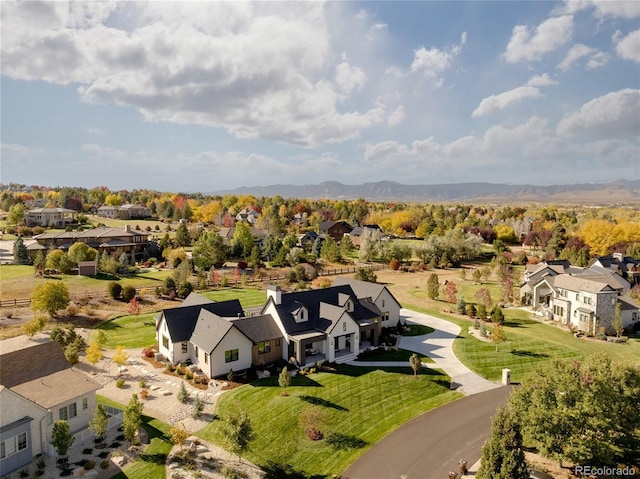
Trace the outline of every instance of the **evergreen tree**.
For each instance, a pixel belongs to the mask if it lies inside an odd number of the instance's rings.
[[[176,230],[175,239],[174,237],[176,247],[185,247],[190,246],[191,242],[191,238],[185,223],[181,222]]]
[[[431,273],[428,279],[427,284],[427,293],[429,298],[433,300],[437,300],[439,296],[439,288],[440,288],[438,275],[435,273]]]
[[[507,406],[501,406],[497,410],[492,423],[491,433],[482,450],[481,464],[476,476],[479,479],[528,479],[529,475],[523,447],[521,430],[514,413]]]
[[[499,324],[503,324],[504,322],[504,315],[502,311],[502,308],[498,305],[496,305],[491,314],[491,321],[494,323]]]
[[[21,237],[20,237],[15,240],[13,247],[13,260],[14,264],[19,264],[17,265],[26,264],[29,262],[29,257],[27,249]]]
[[[34,269],[36,273],[40,273],[44,272],[46,263],[46,258],[42,250],[38,251],[33,261]]]
[[[188,402],[189,398],[189,393],[186,388],[184,381],[182,381],[180,385],[180,387],[177,398],[180,402],[184,403]]]

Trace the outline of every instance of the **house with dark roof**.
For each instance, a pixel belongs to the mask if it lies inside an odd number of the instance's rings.
[[[262,309],[262,314],[269,314],[280,329],[284,338],[283,359],[295,358],[299,364],[304,365],[317,361],[343,362],[354,359],[360,351],[362,342],[366,342],[372,346],[377,346],[381,329],[381,310],[368,298],[359,298],[348,284],[326,288],[287,293],[283,293],[279,286],[269,286],[267,290],[267,302]]]
[[[360,300],[367,300],[372,301],[381,312],[381,327],[396,327],[398,323],[404,324],[405,322],[400,315],[401,304],[398,301],[384,284],[362,281],[346,277],[337,277],[333,282],[333,286],[349,285]]]
[[[191,363],[196,365],[211,378],[227,374],[231,368],[236,372],[254,366],[266,365],[282,357],[282,333],[269,315],[246,317],[238,299],[221,302],[215,302],[195,293],[191,293],[179,307],[163,310],[156,318],[156,332],[160,354],[173,364],[182,363]]]
[[[67,250],[76,242],[82,242],[95,249],[101,254],[105,251],[108,255],[115,252],[127,254],[130,258],[131,263],[135,262],[135,258],[140,259],[149,245],[149,233],[133,229],[128,225],[123,228],[118,228],[102,226],[81,231],[47,232],[34,236],[35,242],[26,248],[33,257],[38,250],[58,249]]]
[[[50,443],[54,423],[59,420],[67,420],[72,433],[76,434],[86,429],[93,416],[96,404],[96,392],[101,385],[68,363],[60,346],[53,341],[37,342],[27,339],[23,336],[2,341],[0,357],[0,475],[5,475],[29,463],[36,455],[51,453],[53,449]],[[23,366],[29,364],[28,369]]]
[[[353,227],[344,221],[329,221],[325,222],[321,222],[319,226],[319,233],[321,236],[324,235],[331,237],[335,242],[340,242],[344,234],[349,233],[353,230]]]

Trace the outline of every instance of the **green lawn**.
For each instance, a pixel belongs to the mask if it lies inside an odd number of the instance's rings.
[[[416,352],[412,351],[403,349],[396,350],[389,350],[383,353],[372,355],[368,357],[361,359],[357,359],[357,361],[376,361],[385,362],[406,361],[409,365],[409,358]],[[434,362],[431,358],[427,357],[421,357],[422,363],[432,363]]]
[[[500,380],[502,368],[510,368],[512,381],[519,382],[526,373],[549,361],[553,358],[581,358],[597,352],[605,352],[616,358],[632,363],[640,364],[640,339],[631,339],[626,343],[616,344],[599,341],[589,341],[575,337],[566,330],[532,319],[528,312],[514,308],[504,309],[506,341],[500,345],[497,353],[494,344],[482,341],[468,335],[468,328],[473,326],[471,321],[410,305],[405,305],[411,309],[433,315],[460,325],[462,329],[458,339],[454,343],[454,353],[467,367],[491,380]]]
[[[167,474],[165,465],[167,457],[172,448],[172,444],[170,440],[170,430],[171,426],[163,422],[148,416],[142,415],[142,426],[149,435],[150,442],[135,462],[129,465],[125,466],[124,470],[113,476],[111,479],[165,479]],[[98,402],[104,404],[122,409],[126,409],[126,406],[112,401],[107,398],[97,395]]]
[[[156,342],[154,317],[159,313],[155,312],[145,314],[119,317],[99,325],[96,329],[105,331],[107,337],[106,348],[114,348],[119,345],[129,348],[137,348],[150,346]],[[264,304],[266,297],[265,292],[256,289],[227,288],[220,290],[201,293],[206,297],[215,301],[225,301],[231,299],[239,299],[243,309]],[[176,307],[180,305],[176,302]]]
[[[154,312],[135,316],[124,316],[100,324],[96,329],[104,331],[107,337],[104,347],[112,349],[119,345],[128,348],[137,348],[150,346],[156,344],[155,325],[154,317],[159,313]]]
[[[461,394],[449,390],[449,378],[439,371],[424,368],[414,380],[412,368],[366,368],[341,365],[336,372],[321,372],[309,376],[293,378],[292,386],[287,389],[289,397],[283,397],[276,378],[263,379],[224,394],[219,400],[216,413],[221,416],[232,407],[239,406],[249,412],[256,438],[251,444],[251,450],[245,457],[260,466],[281,469],[292,469],[306,476],[323,477],[341,473],[367,449],[395,428],[422,413],[458,398]],[[325,440],[312,441],[305,436],[298,422],[301,411],[312,406],[320,408],[326,415],[323,429]],[[365,442],[363,447],[336,451],[325,439],[332,432],[342,434],[350,443]],[[219,422],[215,421],[196,434],[204,439],[220,443]]]

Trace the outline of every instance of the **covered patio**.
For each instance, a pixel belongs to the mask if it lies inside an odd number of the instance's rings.
[[[326,344],[327,334],[319,331],[307,331],[296,334],[289,335],[289,357],[294,357],[300,365],[307,365],[307,362],[314,363],[317,361],[323,361],[327,359],[326,354]]]

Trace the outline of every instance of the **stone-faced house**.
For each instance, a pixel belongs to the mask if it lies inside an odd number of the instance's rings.
[[[404,324],[405,322],[400,315],[401,305],[389,290],[384,284],[367,282],[345,277],[338,277],[333,281],[333,286],[349,285],[360,299],[370,299],[382,313],[381,322],[381,327],[396,327],[398,323]]]
[[[377,346],[381,329],[381,321],[382,313],[369,298],[359,299],[349,284],[326,288],[288,293],[283,293],[279,286],[269,286],[267,291],[268,299],[261,312],[270,315],[280,329],[284,338],[283,359],[295,358],[299,364],[303,365],[320,360],[343,362],[354,359],[360,351],[362,341],[366,341],[373,346]]]
[[[57,207],[53,208],[42,207],[40,208],[35,208],[27,211],[25,217],[25,222],[27,226],[39,226],[48,227],[63,228],[75,221],[76,211],[70,209]]]
[[[37,455],[51,451],[51,440],[53,424],[59,420],[66,420],[74,434],[86,428],[93,416],[96,404],[96,390],[100,389],[101,385],[82,372],[72,367],[67,361],[61,348],[57,343],[50,341],[40,343],[20,337],[2,341],[0,357],[0,475],[5,475],[29,463]]]
[[[634,300],[627,295],[631,285],[619,273],[595,264],[587,268],[582,268],[540,264],[536,270],[529,271],[521,288],[521,296],[527,304],[547,315],[551,319],[589,334],[596,334],[603,328],[610,333],[617,303],[622,306],[624,327],[638,328],[638,306]]]

